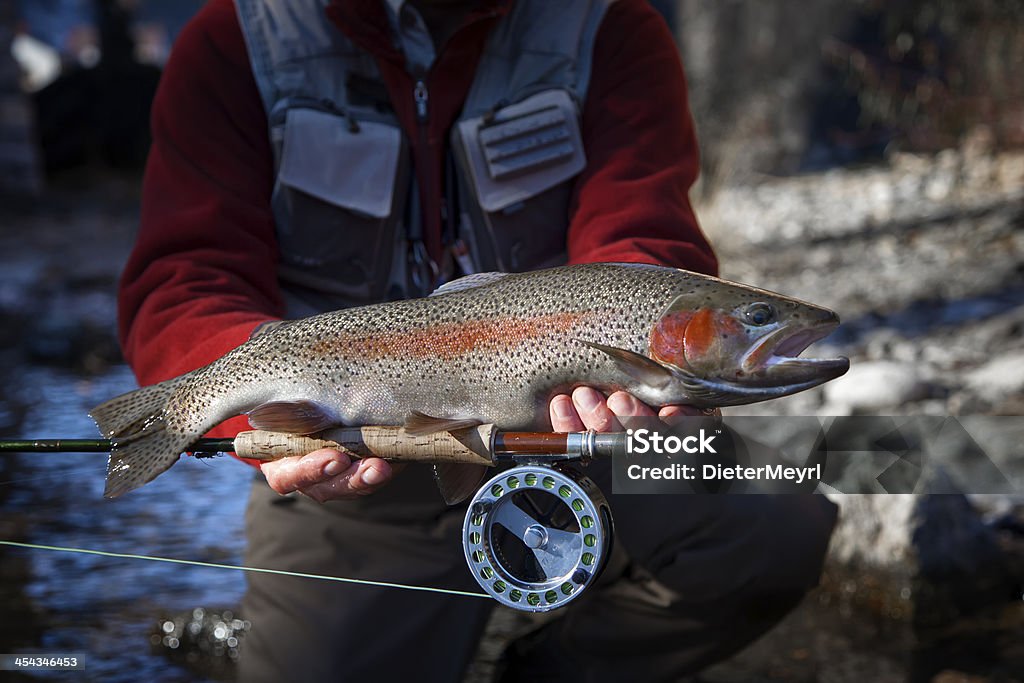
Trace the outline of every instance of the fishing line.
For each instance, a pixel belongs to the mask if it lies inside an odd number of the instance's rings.
[[[488,594],[456,590],[378,581],[263,568],[232,565],[191,560],[105,551],[79,548],[34,544],[4,540],[0,540],[0,545],[40,550],[59,551],[125,559],[144,560],[220,569],[226,569],[258,573],[324,580],[345,583],[437,593],[469,597],[489,598]]]

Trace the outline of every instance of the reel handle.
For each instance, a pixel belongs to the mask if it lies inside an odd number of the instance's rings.
[[[306,454],[321,448],[336,448],[360,458],[373,457],[402,462],[454,463],[491,466],[495,464],[491,449],[495,426],[488,424],[455,433],[439,432],[427,435],[408,434],[403,427],[369,426],[334,429],[310,436],[257,430],[239,432],[234,441],[234,451],[239,457],[263,461],[271,461],[287,457]]]

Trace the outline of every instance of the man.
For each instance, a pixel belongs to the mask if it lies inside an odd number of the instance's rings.
[[[153,107],[153,148],[145,176],[141,233],[121,284],[122,346],[141,383],[153,383],[210,362],[277,319],[428,292],[440,281],[480,270],[525,270],[563,262],[637,261],[715,272],[716,261],[694,218],[687,194],[697,174],[697,152],[678,55],[663,21],[641,0],[546,2],[542,0],[293,0],[213,0],[179,38]],[[672,680],[733,652],[775,622],[816,581],[835,508],[819,497],[641,497],[612,499],[622,550],[606,573],[606,582],[507,653],[505,677],[526,680],[567,675],[586,680]],[[464,509],[444,507],[425,468],[408,467],[399,474],[376,458],[353,463],[343,453],[325,450],[263,466],[247,509],[248,565],[426,586],[474,590],[457,543]],[[252,576],[244,607],[254,625],[241,658],[242,680],[458,680],[472,656],[491,607],[489,601],[278,577]],[[586,386],[550,402],[554,430],[616,429],[618,416],[653,413],[627,393],[606,397]],[[224,434],[246,427],[240,418],[221,426]],[[679,406],[662,409],[663,416],[688,410]]]

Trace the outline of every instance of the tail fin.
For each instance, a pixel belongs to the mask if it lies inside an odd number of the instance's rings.
[[[166,428],[164,409],[170,397],[185,377],[179,377],[158,384],[141,388],[114,398],[94,408],[90,413],[104,436],[111,439],[114,444],[110,454],[104,497],[114,498],[143,485],[171,467],[196,437],[171,431]]]

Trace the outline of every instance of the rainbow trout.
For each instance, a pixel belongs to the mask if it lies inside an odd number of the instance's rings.
[[[491,423],[502,429],[549,429],[547,404],[552,396],[586,384],[608,393],[624,389],[651,406],[686,404],[704,407],[746,404],[799,392],[839,376],[848,370],[849,360],[800,358],[799,353],[837,327],[838,317],[829,310],[774,293],[678,269],[634,264],[586,264],[518,274],[487,273],[468,276],[442,286],[429,297],[341,310],[283,324],[250,340],[213,363],[184,375],[113,398],[90,411],[102,433],[116,444],[110,456],[105,495],[113,498],[142,485],[172,466],[181,453],[221,421],[245,413],[255,428],[309,435],[334,426],[406,425],[407,430],[426,433]]]

